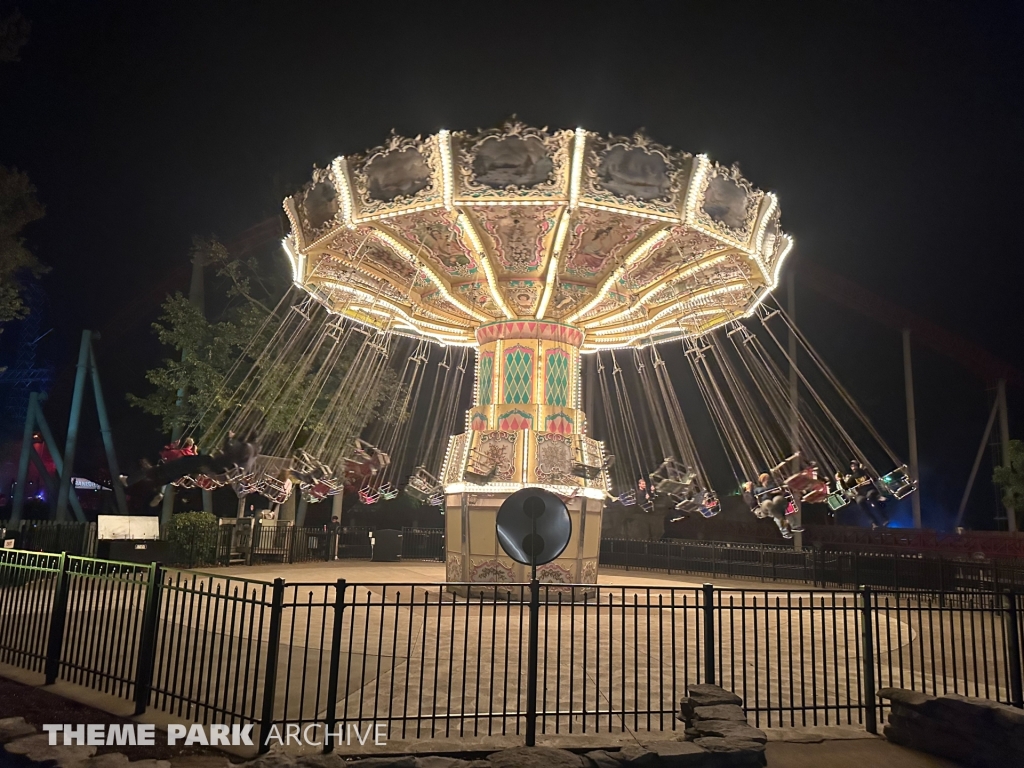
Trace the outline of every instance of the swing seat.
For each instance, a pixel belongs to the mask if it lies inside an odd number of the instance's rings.
[[[684,514],[689,515],[700,511],[701,506],[695,499],[683,499],[677,503],[674,507],[675,510]]]
[[[439,487],[438,480],[420,465],[409,478],[405,491],[410,497],[421,503],[426,502]]]
[[[815,467],[808,467],[787,478],[785,484],[793,493],[800,494],[809,490],[817,480]]]
[[[716,516],[721,510],[720,504],[716,498],[714,503],[706,503],[700,506],[699,511],[702,516],[706,519]]]
[[[217,488],[215,481],[211,478],[205,475],[198,475],[195,479],[195,486],[205,491],[212,491],[216,486]]]
[[[386,482],[381,485],[379,489],[380,497],[385,500],[391,500],[397,497],[399,493],[399,490],[389,483]]]
[[[497,466],[493,466],[487,473],[484,473],[470,469],[466,469],[463,473],[464,480],[477,485],[485,485],[491,482],[497,474]]]
[[[334,489],[332,485],[325,481],[321,480],[314,484],[309,490],[310,495],[313,499],[320,500],[331,494]]]
[[[421,504],[427,501],[429,497],[429,493],[420,488],[416,487],[411,481],[405,488],[405,493],[411,498]]]
[[[444,503],[444,494],[439,492],[429,497],[428,502],[429,506],[442,506]]]
[[[849,504],[849,499],[847,495],[844,491],[838,490],[829,495],[826,501],[831,511],[835,512],[843,508]]]
[[[273,502],[278,504],[286,502],[291,493],[292,489],[292,485],[290,481],[283,481],[273,477],[266,477],[256,485],[260,488],[260,492]]]
[[[619,495],[616,500],[624,506],[634,506],[637,502],[636,493],[631,491]]]
[[[829,496],[829,491],[828,484],[821,480],[816,480],[808,489],[805,493],[802,499],[803,503],[815,504],[824,502]]]
[[[573,462],[572,467],[571,474],[582,479],[591,480],[598,478],[601,475],[602,467]]]
[[[654,490],[659,493],[671,496],[678,496],[686,493],[690,488],[695,477],[695,473],[688,473],[683,479],[667,478],[657,480],[654,485]]]
[[[369,488],[362,488],[359,492],[359,498],[362,503],[368,505],[376,504],[379,500],[381,495],[379,491]]]
[[[916,483],[910,479],[905,467],[901,467],[894,470],[881,478],[879,482],[883,486],[885,494],[893,497],[898,500],[907,497],[916,490]]]

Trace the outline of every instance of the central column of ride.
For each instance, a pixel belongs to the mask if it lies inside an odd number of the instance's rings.
[[[480,591],[488,591],[503,583],[522,583],[530,579],[526,569],[503,553],[495,533],[495,517],[503,501],[516,490],[532,486],[547,488],[565,498],[573,524],[572,538],[562,556],[537,570],[539,580],[546,583],[595,584],[597,577],[603,503],[608,487],[602,443],[587,437],[585,416],[581,409],[580,350],[584,337],[579,329],[558,323],[528,320],[491,323],[476,330],[477,360],[474,404],[466,416],[466,433],[451,437],[441,477],[446,497],[447,582],[480,584]],[[450,588],[464,593],[468,588]]]

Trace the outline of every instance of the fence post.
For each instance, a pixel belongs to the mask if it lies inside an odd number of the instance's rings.
[[[59,570],[54,594],[46,653],[45,670],[45,685],[54,684],[58,676],[67,611],[69,588],[69,567],[70,561],[66,553],[59,554]]]
[[[1006,651],[1008,655],[1008,681],[1010,693],[1010,705],[1019,708],[1024,708],[1024,694],[1022,686],[1021,654],[1017,606],[1017,595],[1006,589],[1003,595],[1004,608],[1003,615],[1003,621],[1006,638]]]
[[[704,583],[703,588],[703,615],[704,619],[705,673],[704,684],[715,684],[715,660],[714,645],[715,639],[714,616],[714,588],[712,583]]]
[[[140,640],[136,670],[135,695],[135,716],[141,715],[145,712],[150,696],[155,658],[156,638],[158,631],[163,570],[160,563],[153,563],[149,575],[145,600],[142,630]]]
[[[343,613],[345,605],[345,593],[347,584],[345,579],[338,579],[336,585],[335,605],[330,660],[326,710],[326,730],[323,749],[324,754],[331,752],[334,747],[331,738],[337,723],[337,694],[343,624]]]
[[[534,567],[534,576],[530,582],[530,595],[529,610],[530,618],[528,656],[528,671],[526,709],[526,746],[531,747],[536,745],[537,691],[537,677],[539,634],[539,582],[535,575],[537,567]]]
[[[877,735],[877,712],[873,642],[873,615],[872,592],[870,586],[860,586],[862,614],[862,674],[864,682],[865,712],[865,725],[868,732]]]
[[[273,723],[279,650],[284,598],[285,581],[281,577],[273,581],[271,611],[267,657],[264,685],[262,712],[260,724],[260,745],[258,751],[263,754],[269,751],[269,735]]]

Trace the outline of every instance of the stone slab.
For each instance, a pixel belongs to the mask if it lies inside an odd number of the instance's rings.
[[[0,718],[0,744],[4,744],[13,740],[37,733],[37,729],[33,726],[27,723],[23,717]]]
[[[688,703],[694,707],[721,705],[729,704],[742,706],[743,702],[739,696],[719,686],[710,684],[696,684],[688,687],[687,692]]]
[[[747,722],[747,717],[741,706],[733,704],[718,704],[720,705],[698,706],[694,707],[694,717],[704,720],[731,720]]]
[[[2,747],[8,754],[20,755],[35,762],[47,762],[59,768],[76,768],[93,756],[98,749],[94,746],[65,746],[61,744],[49,746],[49,734],[41,733],[10,741]]]
[[[579,755],[563,750],[546,747],[518,747],[494,753],[488,756],[487,761],[495,768],[589,768],[585,760]]]
[[[701,737],[714,736],[752,741],[764,744],[767,739],[764,732],[745,723],[729,720],[696,720],[693,727],[699,732]]]

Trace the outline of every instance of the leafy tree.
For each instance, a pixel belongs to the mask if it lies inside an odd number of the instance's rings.
[[[21,233],[27,225],[43,217],[44,209],[36,197],[36,190],[25,173],[0,165],[0,324],[23,317],[27,312],[22,296],[22,279],[29,274],[38,276],[47,271],[26,246]],[[19,51],[27,40],[30,27],[29,23],[17,10],[10,15],[0,18],[0,62],[14,62],[19,60]]]
[[[283,433],[302,420],[305,433],[298,436],[300,446],[307,436],[326,427],[322,421],[331,395],[336,392],[355,355],[357,345],[348,345],[309,414],[299,412],[300,398],[280,402],[265,394],[240,403],[232,401],[239,384],[248,376],[264,385],[263,392],[276,392],[289,380],[297,393],[308,391],[327,354],[327,344],[304,373],[288,365],[274,365],[273,357],[262,354],[272,346],[272,336],[290,307],[287,301],[275,315],[277,305],[290,284],[287,280],[265,279],[268,270],[259,268],[257,261],[233,258],[218,240],[196,238],[191,255],[212,270],[223,287],[219,309],[209,317],[180,293],[168,298],[158,321],[153,326],[159,340],[177,354],[145,374],[155,390],[144,396],[128,395],[130,403],[159,418],[166,434],[192,425],[199,436],[214,426],[225,414],[240,406],[257,410],[264,420],[264,429],[271,433]],[[385,375],[359,398],[358,425],[367,423],[395,386],[394,375]]]
[[[27,43],[31,24],[19,11],[15,10],[8,15],[0,18],[0,62],[15,62],[20,61],[19,54],[21,48]]]
[[[27,274],[40,275],[47,271],[26,246],[21,232],[28,224],[41,218],[45,210],[36,197],[36,191],[26,175],[16,170],[0,166],[0,323],[23,317],[28,312],[22,297],[22,278]]]
[[[1024,442],[1017,440],[1012,440],[1009,444],[1008,456],[1005,458],[1004,465],[996,468],[993,475],[993,482],[1002,489],[1004,504],[1019,513],[1024,507]]]

